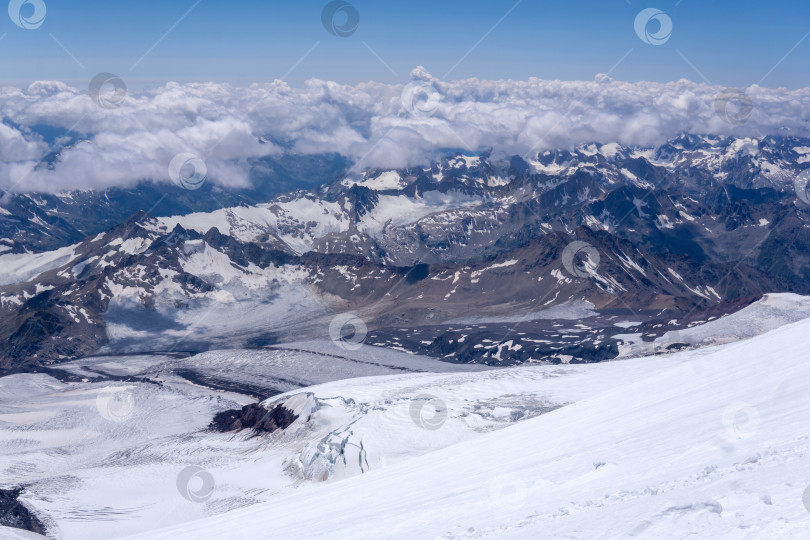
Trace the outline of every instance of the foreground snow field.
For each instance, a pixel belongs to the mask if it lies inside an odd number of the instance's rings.
[[[338,482],[304,485],[277,494],[272,501],[157,532],[151,531],[137,538],[578,538],[693,538],[766,539],[807,538],[810,516],[802,498],[810,482],[810,399],[807,394],[810,375],[806,337],[810,332],[809,319],[738,344],[671,355],[663,359],[643,359],[588,366],[511,370],[548,372],[519,391],[562,396],[567,381],[581,399],[569,405],[492,433],[487,433]],[[397,431],[406,425],[396,403],[386,412],[389,420],[374,427]],[[412,446],[427,446],[436,438],[446,438],[442,428],[413,434]],[[448,402],[448,425],[463,412]],[[427,386],[436,394],[441,389],[414,379],[414,394]],[[580,376],[554,378],[553,373],[570,369]],[[335,388],[334,384],[309,390],[318,395]],[[599,384],[595,384],[587,372],[599,372]],[[487,379],[492,372],[464,377]],[[645,362],[658,368],[644,371]]]
[[[162,386],[148,383],[99,383],[63,384],[45,375],[16,375],[0,379],[3,389],[0,401],[0,470],[4,471],[0,487],[27,486],[23,500],[44,522],[53,536],[66,539],[105,538],[155,529],[267,501],[302,485],[342,479],[385,468],[457,443],[472,442],[482,435],[606,390],[639,373],[652,373],[662,365],[643,359],[599,365],[552,366],[454,373],[414,373],[358,378],[299,389],[266,401],[284,403],[302,416],[284,431],[257,437],[246,431],[237,435],[212,433],[204,428],[217,411],[238,407],[251,401],[237,394],[213,391],[164,373]],[[177,474],[188,467],[202,467],[217,484],[212,494],[201,501],[188,500],[178,491]],[[150,361],[138,357],[120,359],[118,366],[111,357],[89,367],[98,371],[144,376],[150,374]],[[279,367],[272,356],[255,354],[257,378]],[[305,372],[311,355],[284,356],[295,374]],[[462,369],[428,358],[413,358],[413,364],[423,369]],[[437,398],[445,415],[436,416],[433,403],[414,399],[426,395]],[[359,359],[370,353],[366,348],[350,353]],[[385,360],[391,365],[403,354],[394,353]],[[230,368],[225,362],[217,372],[221,377]],[[215,370],[218,362],[211,362],[208,369]],[[127,371],[122,367],[135,359]]]
[[[140,538],[681,538],[804,538],[810,519],[801,498],[810,481],[810,439],[809,356],[804,341],[810,330],[809,318],[742,342],[689,351],[596,364],[493,369],[459,365],[368,347],[346,352],[330,343],[298,343],[267,350],[210,352],[183,360],[157,356],[95,358],[63,364],[65,370],[81,377],[132,377],[129,381],[62,383],[45,374],[22,374],[0,378],[0,489],[26,486],[21,501],[43,521],[52,537],[63,539]],[[254,437],[252,433],[222,434],[206,430],[215,413],[252,402],[251,397],[189,383],[178,369],[226,386],[291,389],[264,402],[268,409],[280,404],[300,416],[282,431]],[[698,342],[708,333],[721,342],[751,336],[804,315],[806,299],[792,295],[772,295],[738,314],[684,332],[679,341]],[[0,539],[21,534],[0,528]]]
[[[345,415],[323,424],[319,429],[284,438],[252,438],[250,431],[237,435],[215,433],[206,429],[217,412],[241,407],[256,400],[235,392],[218,391],[189,382],[174,372],[195,370],[202,378],[229,386],[266,390],[301,387],[346,376],[387,375],[412,372],[488,370],[482,366],[452,365],[430,358],[368,348],[347,352],[330,343],[292,343],[293,350],[224,351],[208,353],[187,359],[171,359],[164,356],[100,357],[61,364],[65,371],[85,378],[85,382],[63,383],[46,374],[19,374],[0,378],[0,490],[26,486],[22,501],[42,519],[51,536],[70,539],[108,538],[190,520],[269,500],[279,491],[303,481],[300,475],[288,475],[284,460],[295,459],[302,448],[334,430],[343,431]],[[216,477],[216,493],[202,505],[182,497],[175,482],[181,470],[202,465]],[[88,382],[99,375],[131,378],[126,382]],[[498,427],[506,425],[507,419],[482,420],[482,425]],[[319,356],[306,350],[324,351]]]

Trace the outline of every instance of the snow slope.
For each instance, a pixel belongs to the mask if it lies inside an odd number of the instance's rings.
[[[642,356],[658,352],[666,351],[669,345],[680,344],[695,348],[733,343],[761,335],[780,327],[810,317],[810,297],[789,293],[765,294],[761,299],[740,310],[719,318],[675,331],[670,331],[652,342],[644,342],[639,333],[619,335],[613,337],[624,340],[624,344],[620,346],[620,357]],[[627,323],[628,329],[633,327],[633,323]]]
[[[433,359],[367,347],[347,352],[330,343],[309,342],[289,345],[287,350],[210,352],[181,361],[158,357],[93,358],[61,365],[78,375],[117,374],[149,379],[154,382],[61,383],[44,374],[21,374],[0,378],[0,488],[27,486],[21,500],[44,522],[51,536],[62,539],[103,539],[153,530],[268,501],[309,483],[338,480],[367,473],[468,440],[606,390],[640,373],[652,373],[664,364],[646,359],[600,365],[546,366],[539,368],[497,369],[448,364]],[[267,402],[311,402],[310,412],[283,432],[253,438],[251,432],[220,434],[204,429],[216,412],[237,408],[254,400],[236,394],[213,391],[191,383],[171,373],[177,367],[200,370],[205,376],[236,382],[281,386],[279,377],[300,382],[348,373],[390,374],[328,383],[293,391]],[[203,467],[215,480],[215,491],[202,503],[186,500],[175,485],[179,472],[188,467]],[[418,395],[437,395],[449,413],[437,430],[426,429],[434,416],[428,407],[419,410],[418,423],[410,416]],[[305,349],[321,352],[320,356],[304,353]],[[454,373],[424,373],[445,370]]]
[[[810,329],[808,319],[744,342],[715,348],[680,353],[657,359],[620,361],[582,368],[601,372],[597,392],[580,392],[582,399],[538,417],[337,482],[309,484],[277,494],[272,501],[158,532],[152,531],[138,538],[521,538],[650,538],[777,539],[806,538],[810,515],[801,500],[810,482],[810,400],[805,389],[810,381],[810,358],[805,341]],[[538,392],[556,379],[539,377],[516,392]],[[439,428],[412,439],[412,446],[424,445],[436,437],[446,437]],[[631,376],[618,366],[641,366],[645,361],[657,368]],[[396,415],[370,429],[399,431]],[[448,406],[448,419],[455,416],[455,404]],[[492,377],[492,371],[464,377]],[[412,392],[422,392],[422,384],[413,384]],[[358,437],[375,435],[358,429]],[[583,379],[575,377],[570,380],[575,387]]]
[[[0,286],[5,285],[26,282],[45,272],[59,267],[73,260],[77,246],[73,245],[48,252],[41,253],[7,254],[0,256],[0,267],[2,271],[0,275]]]

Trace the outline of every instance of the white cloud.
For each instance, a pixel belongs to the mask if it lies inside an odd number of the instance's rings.
[[[29,141],[19,130],[12,127],[0,124],[0,160],[7,162],[20,161],[32,159],[36,159],[47,151],[47,146],[37,139],[39,138],[31,137]]]
[[[130,186],[145,178],[168,182],[168,164],[177,152],[195,153],[207,163],[210,179],[228,187],[247,184],[250,159],[284,152],[301,153],[337,152],[354,159],[360,167],[399,167],[421,164],[436,156],[438,148],[493,149],[498,152],[523,155],[555,148],[566,148],[588,142],[653,146],[684,132],[704,134],[757,136],[782,133],[810,136],[810,89],[789,90],[751,87],[746,90],[754,105],[750,119],[743,125],[729,125],[715,114],[715,99],[723,88],[684,80],[668,83],[624,83],[601,76],[590,82],[550,81],[482,81],[475,79],[441,82],[419,67],[411,78],[433,86],[442,97],[433,116],[413,116],[402,106],[402,86],[367,83],[350,86],[315,79],[296,89],[280,81],[238,89],[222,83],[170,84],[157,88],[130,92],[122,107],[110,110],[97,107],[87,93],[58,82],[38,82],[24,89],[4,88],[0,91],[0,114],[9,121],[0,126],[0,188],[20,183],[15,189],[21,191]],[[68,129],[85,141],[63,150],[53,169],[34,165],[52,150],[31,128],[44,125]],[[259,142],[261,136],[278,144]]]

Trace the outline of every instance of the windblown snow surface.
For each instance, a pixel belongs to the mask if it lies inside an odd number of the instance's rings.
[[[784,308],[798,313],[799,297],[774,295],[734,319],[712,321],[716,335],[736,328],[739,336],[758,335],[745,341],[694,350],[594,364],[491,369],[460,366],[365,346],[357,351],[344,351],[329,343],[301,343],[264,351],[211,352],[181,360],[160,357],[111,357],[66,363],[64,368],[82,377],[100,374],[127,376],[152,382],[99,382],[63,383],[43,374],[17,374],[0,379],[0,488],[25,487],[21,502],[38,516],[54,539],[137,538],[547,538],[551,539],[688,538],[769,539],[806,538],[810,515],[802,500],[810,482],[810,398],[810,358],[805,341],[810,332],[810,318],[792,323]],[[265,408],[281,405],[299,415],[285,430],[257,436],[250,432],[218,434],[206,428],[214,414],[253,402],[243,395],[206,388],[175,375],[179,368],[222,380],[278,386],[281,376],[295,388],[265,401]],[[180,482],[188,468],[203,473]],[[324,382],[345,372],[357,378]],[[206,476],[214,486],[205,491]]]
[[[425,375],[336,383],[308,389],[316,396],[351,396],[359,402],[367,399],[382,407],[354,428],[354,438],[387,448],[403,445],[422,450],[338,483],[308,484],[278,493],[271,502],[144,535],[139,538],[577,538],[736,538],[766,539],[807,538],[810,515],[802,500],[810,480],[809,397],[810,365],[806,342],[810,320],[804,320],[742,343],[670,355],[655,362],[645,358],[587,366],[526,368],[465,375]],[[475,437],[459,435],[475,428],[469,408],[476,400],[504,394],[571,404],[493,432],[478,433]],[[400,396],[428,392],[448,400],[448,421],[440,429],[415,431]]]

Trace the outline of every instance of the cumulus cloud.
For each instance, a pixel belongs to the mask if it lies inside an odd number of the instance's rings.
[[[433,96],[415,111],[402,96],[404,86],[365,83],[351,86],[315,79],[296,89],[280,81],[241,88],[216,83],[168,84],[160,87],[129,92],[120,108],[99,107],[85,91],[57,82],[37,82],[24,89],[7,87],[0,90],[0,188],[22,191],[56,191],[133,185],[142,180],[169,181],[168,165],[178,153],[194,153],[206,162],[210,180],[225,186],[247,186],[252,161],[269,155],[337,152],[354,160],[356,168],[412,166],[428,162],[443,148],[490,149],[503,154],[528,155],[554,148],[569,148],[580,144],[617,142],[627,145],[654,146],[682,133],[757,136],[772,134],[810,135],[810,89],[788,90],[752,86],[744,90],[754,107],[744,123],[730,121],[717,113],[717,98],[724,88],[684,80],[668,83],[625,83],[600,75],[593,81],[484,81],[480,80],[440,81],[419,67],[410,78]],[[49,141],[41,127],[71,132]],[[43,167],[43,158],[56,152],[60,155]],[[732,116],[738,103],[730,102]]]
[[[28,140],[19,130],[0,123],[0,160],[5,161],[14,161],[35,159],[47,150],[47,145],[36,139]]]

